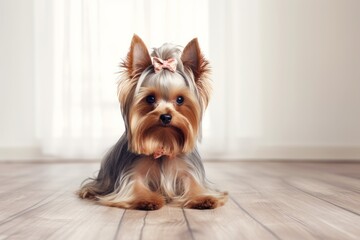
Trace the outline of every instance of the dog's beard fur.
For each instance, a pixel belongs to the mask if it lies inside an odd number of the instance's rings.
[[[127,208],[150,210],[158,209],[167,202],[184,207],[204,209],[217,207],[223,205],[227,198],[226,193],[211,189],[206,181],[204,169],[199,155],[196,148],[196,142],[201,136],[201,119],[209,100],[210,92],[210,82],[207,75],[209,70],[208,63],[201,53],[197,40],[192,40],[185,48],[180,58],[180,49],[168,43],[153,51],[152,56],[166,60],[172,58],[177,60],[176,71],[172,72],[165,68],[156,74],[146,47],[138,36],[134,35],[128,55],[122,66],[124,70],[122,78],[119,84],[119,99],[126,129],[124,134],[103,160],[99,174],[95,179],[90,179],[78,192],[80,197],[94,199],[105,205]],[[166,124],[159,119],[162,114],[172,115],[171,121]],[[150,103],[146,100],[148,96],[154,96],[155,101]],[[181,104],[176,101],[180,95],[185,100]]]

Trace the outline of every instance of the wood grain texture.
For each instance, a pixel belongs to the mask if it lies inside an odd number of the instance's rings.
[[[216,184],[219,189],[229,191],[230,195],[229,202],[223,207],[212,210],[197,210],[177,208],[166,206],[156,211],[148,211],[126,210],[101,206],[92,202],[78,199],[75,194],[82,180],[91,175],[98,169],[99,164],[89,163],[0,163],[0,239],[143,239],[147,240],[176,239],[289,239],[360,239],[360,163],[339,163],[329,162],[325,163],[305,162],[207,162],[205,165],[209,179]]]

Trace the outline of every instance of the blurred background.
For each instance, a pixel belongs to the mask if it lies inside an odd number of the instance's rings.
[[[99,159],[123,133],[124,129],[116,94],[119,64],[126,55],[133,33],[139,34],[149,48],[158,47],[166,41],[185,46],[192,38],[197,37],[204,53],[211,63],[214,94],[204,120],[204,134],[200,149],[206,159],[333,159],[337,160],[360,159],[360,0],[208,0],[150,0],[0,0],[0,159]]]

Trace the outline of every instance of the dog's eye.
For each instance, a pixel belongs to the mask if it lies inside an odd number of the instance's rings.
[[[156,100],[154,95],[150,95],[146,97],[146,102],[150,104],[154,104]]]
[[[183,104],[184,100],[184,97],[180,96],[178,98],[177,96],[176,103],[179,105]]]

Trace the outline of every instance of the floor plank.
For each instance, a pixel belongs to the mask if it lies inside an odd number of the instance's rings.
[[[305,185],[313,191],[321,192],[323,188],[311,188],[310,183],[314,183],[313,176],[320,174],[316,172],[303,172],[298,169],[291,169],[286,165],[264,164],[264,168],[259,169],[252,166],[246,168],[246,172],[237,171],[236,168],[226,168],[225,172],[233,177],[233,179],[241,179],[240,185],[248,185],[248,188],[256,190],[255,192],[248,192],[234,191],[236,201],[243,205],[252,214],[282,239],[358,239],[360,229],[358,224],[352,224],[360,221],[359,216],[355,213],[339,206],[335,205],[328,196],[322,198],[301,189],[295,187],[287,182],[289,178],[294,185],[300,184]],[[333,194],[337,193],[338,201],[342,201],[342,205],[346,205],[346,197],[341,194],[341,189],[334,189]],[[357,193],[353,193],[354,201],[359,201],[360,197]],[[230,187],[235,190],[239,182]],[[359,211],[354,202],[353,206]]]
[[[205,240],[210,239],[278,239],[274,233],[247,212],[231,199],[224,207],[222,207],[217,209],[204,211],[199,210],[185,209],[185,212],[192,232],[195,239]]]
[[[227,190],[230,194],[229,202],[221,208],[203,211],[177,208],[166,206],[159,210],[150,212],[105,207],[76,198],[75,192],[83,180],[98,170],[99,163],[33,163],[0,163],[0,235],[0,239],[159,239],[197,239],[357,239],[360,234],[360,163],[305,162],[205,162],[205,167],[209,178],[220,190]]]

